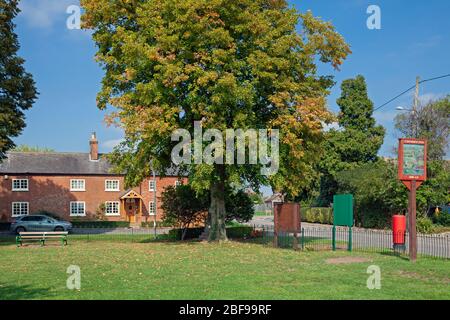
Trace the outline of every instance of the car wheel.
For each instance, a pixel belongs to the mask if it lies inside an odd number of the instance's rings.
[[[27,230],[23,227],[17,227],[19,228],[15,228],[17,229],[15,230],[18,235],[20,232],[24,232]]]
[[[64,231],[64,228],[60,226],[56,226],[58,227],[55,227],[54,231],[59,232]]]

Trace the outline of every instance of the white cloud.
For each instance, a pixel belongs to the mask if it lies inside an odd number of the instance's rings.
[[[123,142],[124,139],[110,139],[112,140],[107,140],[101,143],[102,148],[104,148],[107,152],[111,151],[118,145],[122,142]]]
[[[444,94],[428,93],[419,96],[419,102],[422,104],[426,104],[430,102],[431,101],[438,100],[444,97],[445,96]]]
[[[437,46],[442,43],[443,37],[440,35],[435,35],[421,41],[419,41],[413,44],[411,47],[415,49],[425,49],[432,48]]]
[[[27,22],[30,27],[41,28],[47,29],[53,27],[57,23],[61,22],[65,28],[65,22],[69,15],[66,12],[67,7],[71,5],[79,5],[79,0],[25,0],[20,2],[19,7],[22,10],[19,16]]]
[[[336,122],[334,122],[330,124],[323,124],[324,128],[324,131],[327,132],[331,130],[332,129],[339,130],[340,128],[339,124]]]

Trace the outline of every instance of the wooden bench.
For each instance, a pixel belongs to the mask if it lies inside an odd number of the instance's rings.
[[[39,241],[42,247],[43,245],[44,247],[46,239],[47,240],[60,240],[62,245],[67,245],[67,239],[68,233],[67,231],[65,232],[20,232],[16,237],[16,244],[18,247],[22,245],[24,241]]]

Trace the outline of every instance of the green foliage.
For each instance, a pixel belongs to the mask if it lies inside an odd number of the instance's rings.
[[[341,172],[337,174],[338,187],[338,191],[344,193],[349,193],[354,195],[355,214],[355,224],[359,226],[374,228],[373,227],[385,228],[389,226],[391,217],[395,213],[403,212],[407,205],[407,190],[397,178],[396,167],[391,163],[381,160],[374,163],[369,163],[351,170]]]
[[[264,202],[263,195],[261,193],[257,192],[249,194],[250,199],[251,199],[254,204],[263,204]]]
[[[126,185],[135,186],[150,174],[150,159],[155,170],[163,172],[172,165],[170,153],[177,142],[171,141],[171,134],[177,129],[183,128],[193,134],[195,121],[201,121],[203,129],[252,129],[271,128],[280,130],[280,168],[270,181],[275,188],[293,196],[309,185],[313,174],[313,159],[317,156],[323,136],[323,124],[332,121],[325,99],[334,83],[331,76],[317,74],[317,61],[330,64],[337,70],[350,52],[349,46],[331,24],[314,17],[310,12],[299,13],[284,0],[244,0],[236,1],[214,0],[175,0],[135,1],[109,0],[80,0],[84,10],[83,27],[94,31],[93,38],[98,48],[96,56],[105,71],[101,90],[98,95],[98,106],[103,109],[110,105],[117,109],[108,120],[124,128],[126,140],[115,149],[110,159],[120,172],[127,171]],[[190,174],[190,181],[197,192],[212,190],[210,209],[211,239],[221,238],[225,230],[224,188],[234,183],[249,182],[255,190],[261,183],[268,184],[269,179],[260,173],[261,165],[210,165],[193,163],[184,167]]]
[[[435,224],[446,227],[450,227],[450,213],[446,212],[439,212],[439,214],[433,214],[432,220]]]
[[[194,225],[204,223],[206,217],[208,205],[208,198],[206,194],[197,195],[195,191],[188,185],[181,185],[177,187],[170,186],[166,188],[162,194],[162,208],[164,212],[162,220],[166,222],[174,222],[176,226],[182,229],[186,232],[187,228]],[[184,237],[184,233],[181,238],[183,241]]]
[[[25,152],[44,153],[50,153],[55,151],[55,150],[50,148],[44,147],[34,146],[30,146],[23,144],[13,148],[12,151],[17,152]]]
[[[4,222],[0,222],[0,231],[8,231],[10,229],[11,223]]]
[[[228,191],[225,198],[226,217],[226,221],[236,220],[239,222],[247,222],[253,218],[254,212],[254,204],[252,200],[249,195],[242,190],[236,191]]]
[[[106,210],[106,207],[105,203],[101,203],[96,210],[95,215],[95,219],[98,221],[106,221],[107,219],[105,214]]]
[[[326,135],[326,139],[324,145],[325,152],[319,164],[319,169],[322,174],[320,186],[320,197],[318,201],[320,205],[328,205],[332,202],[332,198],[338,189],[337,176],[338,172],[354,169],[363,164],[378,160],[377,153],[383,142],[385,131],[382,126],[377,126],[373,114],[373,102],[368,98],[366,82],[363,76],[358,76],[354,79],[349,79],[342,82],[341,89],[341,95],[337,102],[341,110],[338,116],[338,123],[341,129],[340,130],[332,129]]]
[[[181,228],[186,228],[193,224],[204,224],[206,217],[206,213],[208,210],[210,194],[206,192],[198,193],[189,185],[183,185],[176,188],[172,187],[166,188],[162,195],[162,207],[164,211],[163,221]],[[227,188],[225,196],[226,222],[230,222],[233,220],[240,222],[246,222],[252,219],[254,212],[253,203],[248,194],[241,190],[234,191]]]
[[[15,25],[13,21],[16,16],[19,12],[17,0],[2,0],[0,3],[0,104],[0,160],[5,157],[5,152],[15,146],[11,138],[18,136],[26,125],[24,111],[32,107],[34,102],[37,97],[37,93],[32,75],[26,72],[23,66],[25,61],[17,55],[20,47],[17,36],[14,32]]]
[[[434,232],[434,228],[432,220],[427,217],[418,217],[416,220],[416,229],[418,233],[429,234]]]
[[[254,229],[250,226],[236,226],[234,227],[228,227],[226,228],[227,236],[228,238],[233,239],[246,239],[250,238],[253,230]]]
[[[399,113],[395,119],[395,128],[405,137],[427,139],[427,154],[428,160],[443,160],[448,150],[450,133],[450,94],[448,96],[438,100],[429,102],[423,106],[419,106],[415,112],[407,112]]]
[[[175,240],[182,240],[195,239],[199,238],[202,233],[203,233],[204,229],[203,227],[197,227],[199,228],[195,228],[179,229],[181,228],[173,229],[169,230],[169,238]]]
[[[339,192],[351,193],[354,195],[356,212],[355,216],[356,224],[361,226],[383,228],[389,227],[391,216],[396,213],[405,213],[408,201],[408,193],[407,189],[397,178],[397,168],[396,164],[390,161],[380,160],[374,163],[369,163],[357,168],[341,172],[337,175],[338,187]],[[425,217],[429,208],[438,204],[448,203],[449,199],[448,191],[450,187],[450,172],[448,162],[440,161],[432,161],[428,163],[428,180],[423,183],[418,189],[416,194],[418,216]]]
[[[125,221],[72,221],[73,228],[128,228],[130,225],[130,223]]]
[[[156,221],[156,226],[157,228],[162,227],[173,227],[175,224],[175,222],[168,220],[164,220],[166,221]],[[152,221],[149,221],[145,222],[141,222],[141,227],[148,228],[153,228],[154,226],[154,222]]]
[[[176,240],[181,240],[196,239],[203,233],[204,229],[203,227],[201,228],[187,228],[185,231],[184,239],[183,238],[183,229],[171,229],[169,232],[169,238]],[[250,237],[253,230],[253,228],[249,226],[233,226],[229,227],[226,227],[226,231],[228,238],[233,239],[244,239]]]
[[[305,208],[301,208],[301,216],[302,222],[316,223],[325,224],[329,224],[329,225],[333,224],[333,213],[332,208],[322,208],[314,207],[310,208],[306,207]]]

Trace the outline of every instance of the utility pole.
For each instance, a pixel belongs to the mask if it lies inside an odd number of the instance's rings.
[[[417,75],[416,80],[415,92],[412,110],[412,124],[411,129],[412,137],[410,138],[419,138],[418,136],[419,132],[418,127],[418,119],[417,115],[418,115],[417,111],[419,103],[419,93],[420,77],[418,76]],[[412,210],[411,205],[411,201],[409,201],[408,209],[406,215],[406,225],[407,223],[406,229],[407,229],[410,234],[411,232],[411,216],[410,214]],[[409,196],[409,200],[411,200],[410,198]]]
[[[157,220],[156,222],[157,216],[157,202],[156,204],[157,198],[157,194],[156,179],[156,175],[153,167],[153,163],[151,159],[150,162],[150,168],[152,172],[152,176],[154,185],[153,192],[154,213],[153,217],[153,219],[154,235],[156,240],[157,232]],[[149,206],[149,210],[150,212],[150,208]]]
[[[415,262],[417,257],[417,242],[416,219],[416,193],[417,185],[415,180],[411,181],[411,186],[408,199],[409,200],[408,217],[407,216],[409,235],[409,255],[411,261]],[[414,100],[413,109],[413,132],[414,138],[419,138],[418,112],[419,96],[419,92],[420,78],[418,75],[416,78],[416,84]]]
[[[419,92],[420,78],[418,75],[416,78],[416,84],[414,100],[413,107],[413,128],[414,138],[419,138],[418,136],[419,132],[418,127],[418,113],[417,113],[419,102]]]

